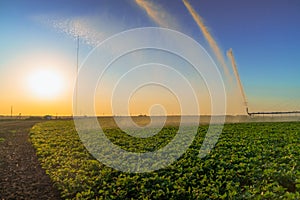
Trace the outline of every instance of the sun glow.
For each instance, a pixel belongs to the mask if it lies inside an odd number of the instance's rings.
[[[40,70],[34,72],[30,75],[28,79],[29,81],[29,86],[32,93],[36,96],[40,98],[44,98],[51,99],[57,97],[62,91],[63,86],[63,82],[61,76],[57,72],[49,70]]]

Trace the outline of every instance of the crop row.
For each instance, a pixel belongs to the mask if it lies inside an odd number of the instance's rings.
[[[42,166],[50,177],[65,199],[188,199],[300,199],[300,144],[300,122],[267,123],[226,124],[215,148],[206,157],[199,159],[198,154],[208,126],[200,126],[193,142],[186,152],[177,160],[169,166],[154,172],[137,174],[121,172],[106,166],[93,158],[83,145],[75,129],[72,121],[51,121],[35,125],[31,131],[31,139]],[[140,152],[153,151],[166,145],[176,134],[177,129],[173,127],[162,128],[161,133],[149,138],[134,138],[117,129],[105,129],[106,136],[117,145],[127,150]]]

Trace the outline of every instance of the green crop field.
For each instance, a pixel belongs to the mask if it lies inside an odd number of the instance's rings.
[[[76,132],[72,121],[50,121],[35,125],[31,131],[30,139],[34,146],[42,166],[50,177],[65,199],[80,199],[84,198],[91,199],[141,199],[300,199],[300,122],[226,124],[218,142],[210,154],[201,159],[197,156],[208,126],[199,126],[196,138],[186,152],[175,162],[166,168],[149,173],[134,174],[117,171],[100,163],[92,157],[82,144]],[[177,128],[173,127],[165,127],[159,133],[151,138],[139,139],[129,136],[118,129],[105,129],[106,136],[116,144],[127,150],[140,152],[153,151],[166,145],[176,134]]]

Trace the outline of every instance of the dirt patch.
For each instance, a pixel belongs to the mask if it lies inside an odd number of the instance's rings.
[[[27,121],[21,120],[19,121],[0,121],[0,138],[3,138],[0,144],[0,199],[60,199],[59,192],[53,186],[49,177],[41,167],[40,165],[34,149],[29,141],[29,130],[37,121]]]

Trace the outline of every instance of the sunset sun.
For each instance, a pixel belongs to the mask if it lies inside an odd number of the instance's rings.
[[[63,82],[61,77],[60,74],[54,71],[48,70],[40,70],[34,72],[30,75],[28,79],[29,83],[29,87],[32,94],[40,98],[52,98],[56,97],[62,92]]]

